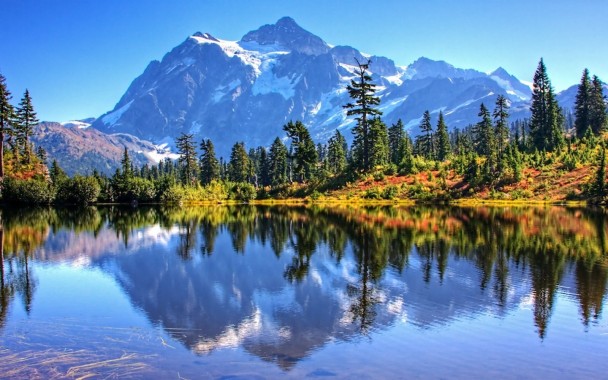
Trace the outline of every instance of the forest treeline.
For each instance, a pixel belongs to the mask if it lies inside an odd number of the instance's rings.
[[[375,85],[370,74],[370,61],[358,63],[357,75],[346,88],[352,101],[343,106],[348,116],[355,119],[351,146],[339,129],[324,143],[315,144],[307,127],[301,121],[291,121],[284,125],[285,138],[277,137],[270,147],[246,147],[243,142],[234,142],[228,161],[217,157],[213,142],[207,138],[197,143],[191,134],[182,133],[176,140],[178,160],[165,159],[156,165],[134,166],[125,147],[120,169],[110,176],[95,172],[88,176],[76,175],[70,179],[54,160],[47,171],[40,170],[46,163],[46,153],[40,147],[36,151],[29,140],[33,126],[38,122],[27,90],[16,111],[11,105],[4,77],[0,77],[0,145],[9,147],[6,152],[0,149],[0,175],[3,179],[2,199],[6,202],[39,203],[151,202],[175,203],[193,201],[209,201],[302,198],[318,199],[342,188],[357,188],[355,184],[371,179],[414,176],[426,172],[427,182],[382,186],[368,186],[364,190],[348,192],[347,198],[449,200],[473,196],[480,191],[489,191],[494,197],[506,199],[529,198],[533,194],[527,189],[517,187],[529,170],[551,171],[556,182],[558,175],[583,167],[593,168],[593,173],[567,195],[572,199],[593,199],[601,201],[606,194],[605,171],[605,131],[607,124],[607,108],[602,81],[585,69],[578,87],[574,112],[562,109],[558,103],[542,58],[534,75],[529,119],[509,121],[510,101],[499,94],[492,104],[480,104],[478,122],[465,128],[450,130],[441,110],[434,125],[429,110],[422,115],[418,135],[412,140],[400,120],[389,126],[383,121]]]

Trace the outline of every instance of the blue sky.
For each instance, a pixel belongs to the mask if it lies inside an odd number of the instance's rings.
[[[291,16],[303,27],[332,44],[353,46],[365,52],[389,57],[399,65],[408,65],[420,56],[446,61],[457,67],[472,68],[488,72],[500,66],[524,81],[530,81],[540,57],[544,57],[552,83],[558,91],[578,83],[584,67],[608,82],[608,52],[606,40],[608,36],[608,1],[519,0],[511,1],[485,0],[378,0],[374,1],[300,0],[173,0],[0,0],[2,16],[0,31],[3,40],[0,52],[0,72],[5,76],[16,103],[28,87],[41,120],[61,121],[99,115],[113,108],[134,78],[141,74],[150,60],[159,59],[195,31],[208,32],[221,39],[238,40],[247,32],[265,24],[273,23],[283,16]]]

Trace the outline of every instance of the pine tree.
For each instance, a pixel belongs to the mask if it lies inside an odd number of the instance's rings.
[[[477,153],[484,156],[489,156],[493,154],[495,149],[495,136],[489,111],[483,103],[481,103],[478,115],[481,119],[475,126],[475,144]]]
[[[188,134],[182,133],[176,140],[176,145],[179,156],[178,161],[181,167],[181,175],[182,183],[189,186],[193,186],[197,183],[198,173],[198,169],[197,156],[193,138],[193,134]]]
[[[133,169],[133,165],[128,153],[128,151],[126,147],[124,147],[123,156],[121,160],[121,169],[122,169],[120,173],[123,179],[128,180],[134,177]]]
[[[371,83],[372,79],[368,72],[371,61],[369,60],[365,63],[357,62],[358,67],[355,74],[358,76],[358,81],[352,80],[347,89],[350,97],[354,102],[342,106],[347,109],[347,116],[356,116],[357,125],[352,130],[354,135],[353,150],[358,152],[356,166],[358,168],[367,171],[371,168],[370,163],[370,157],[371,143],[369,133],[371,117],[383,114],[377,109],[373,107],[380,105],[380,98],[374,95],[376,91],[376,85]]]
[[[47,158],[48,158],[46,150],[41,146],[39,146],[36,151],[36,155],[40,160],[42,163],[46,165]]]
[[[599,196],[604,196],[606,191],[606,164],[605,151],[605,147],[602,145],[600,152],[598,163],[598,168],[596,172],[595,178],[595,182],[593,186],[596,194]]]
[[[607,116],[606,99],[603,93],[603,82],[596,76],[594,76],[592,82],[590,94],[590,126],[593,132],[597,135],[601,133],[606,128],[607,122]]]
[[[11,94],[6,85],[6,78],[0,73],[0,182],[4,177],[4,143],[6,138],[12,134],[15,117],[14,107],[10,104]]]
[[[401,119],[399,119],[396,124],[391,125],[388,130],[389,141],[390,159],[391,162],[396,165],[399,165],[403,157],[402,157],[404,137],[405,132],[403,124]]]
[[[258,170],[257,174],[259,181],[259,185],[264,186],[268,186],[271,184],[269,171],[270,167],[269,164],[269,159],[267,151],[265,147],[259,147],[257,150],[257,155],[259,163],[258,166]]]
[[[58,160],[53,160],[49,173],[52,182],[56,187],[60,183],[68,178],[68,176],[67,175],[59,165],[57,161]]]
[[[434,158],[435,152],[434,153],[433,134],[433,128],[432,128],[430,112],[426,110],[423,115],[421,123],[419,127],[421,132],[419,136],[417,136],[416,141],[417,153],[428,159]]]
[[[445,123],[443,113],[440,111],[438,119],[437,130],[436,134],[437,148],[437,159],[440,161],[445,161],[449,154],[451,150],[448,131],[447,126]]]
[[[233,145],[231,152],[230,159],[228,166],[228,177],[230,181],[237,182],[248,182],[249,178],[251,163],[243,142],[238,142]]]
[[[499,95],[496,100],[495,107],[493,114],[495,125],[496,146],[498,150],[498,155],[500,158],[503,154],[508,144],[509,136],[508,119],[509,115],[508,111],[509,107],[509,103],[506,97]]]
[[[33,128],[39,123],[36,112],[35,112],[32,104],[31,97],[28,90],[26,89],[23,97],[19,104],[16,112],[15,135],[17,144],[24,158],[26,164],[30,162],[32,153],[30,148],[29,139],[33,132]]]
[[[202,152],[199,162],[201,182],[204,186],[208,184],[215,180],[219,180],[220,176],[220,167],[218,159],[216,157],[214,146],[211,140],[209,139],[201,141],[200,148]]]
[[[283,143],[280,138],[277,137],[274,141],[270,148],[269,155],[269,174],[270,184],[273,186],[279,186],[285,184],[287,181],[287,159],[288,153],[287,149]]]
[[[307,128],[299,120],[294,123],[290,121],[289,123],[283,126],[283,130],[287,133],[287,135],[292,141],[292,147],[294,148],[294,152],[292,156],[295,162],[294,165],[294,174],[298,177],[300,182],[303,182],[312,179],[317,159],[317,152],[313,141]]]
[[[347,144],[345,139],[343,135],[337,130],[336,130],[335,134],[329,139],[328,144],[328,161],[329,171],[333,174],[338,174],[342,172],[346,167],[347,163],[346,154]]]
[[[575,103],[575,124],[576,132],[578,139],[583,138],[590,126],[590,106],[592,86],[589,75],[589,71],[585,68],[577,91]]]
[[[533,78],[533,86],[532,103],[530,109],[532,115],[529,126],[533,147],[539,150],[552,151],[563,145],[564,140],[560,117],[560,110],[555,97],[542,57]]]
[[[386,165],[389,161],[389,141],[387,128],[380,118],[375,118],[370,122],[369,133],[370,146],[369,159],[369,164],[372,169],[378,166]]]

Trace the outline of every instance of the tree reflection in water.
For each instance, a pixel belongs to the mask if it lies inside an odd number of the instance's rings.
[[[286,368],[331,339],[351,339],[394,324],[400,309],[409,308],[408,321],[422,327],[446,324],[466,313],[492,312],[503,316],[528,297],[532,303],[533,324],[540,339],[546,338],[559,287],[570,287],[578,299],[581,320],[586,327],[599,320],[606,297],[608,258],[606,243],[606,214],[601,210],[554,207],[541,208],[453,207],[356,207],[314,205],[309,207],[263,206],[230,206],[183,208],[90,208],[74,211],[58,209],[2,210],[1,240],[0,322],[2,326],[13,298],[18,294],[29,312],[37,284],[30,268],[31,260],[51,261],[71,259],[69,245],[76,246],[79,239],[94,239],[89,257],[94,264],[112,260],[122,276],[117,278],[134,304],[146,313],[151,321],[177,332],[174,337],[195,352],[204,353],[227,344],[237,344]],[[166,235],[172,255],[144,254],[138,240],[153,228]],[[54,239],[62,231],[69,231],[71,242],[61,247]],[[116,237],[112,240],[104,236],[108,231]],[[122,250],[132,250],[133,254],[121,255]]]

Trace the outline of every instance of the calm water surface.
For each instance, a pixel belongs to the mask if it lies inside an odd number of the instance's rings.
[[[13,378],[188,378],[473,378],[605,378],[608,370],[608,324],[603,314],[608,280],[608,217],[603,211],[565,208],[339,207],[284,207],[221,206],[184,209],[104,208],[73,211],[56,209],[2,210],[0,308],[0,377]]]

